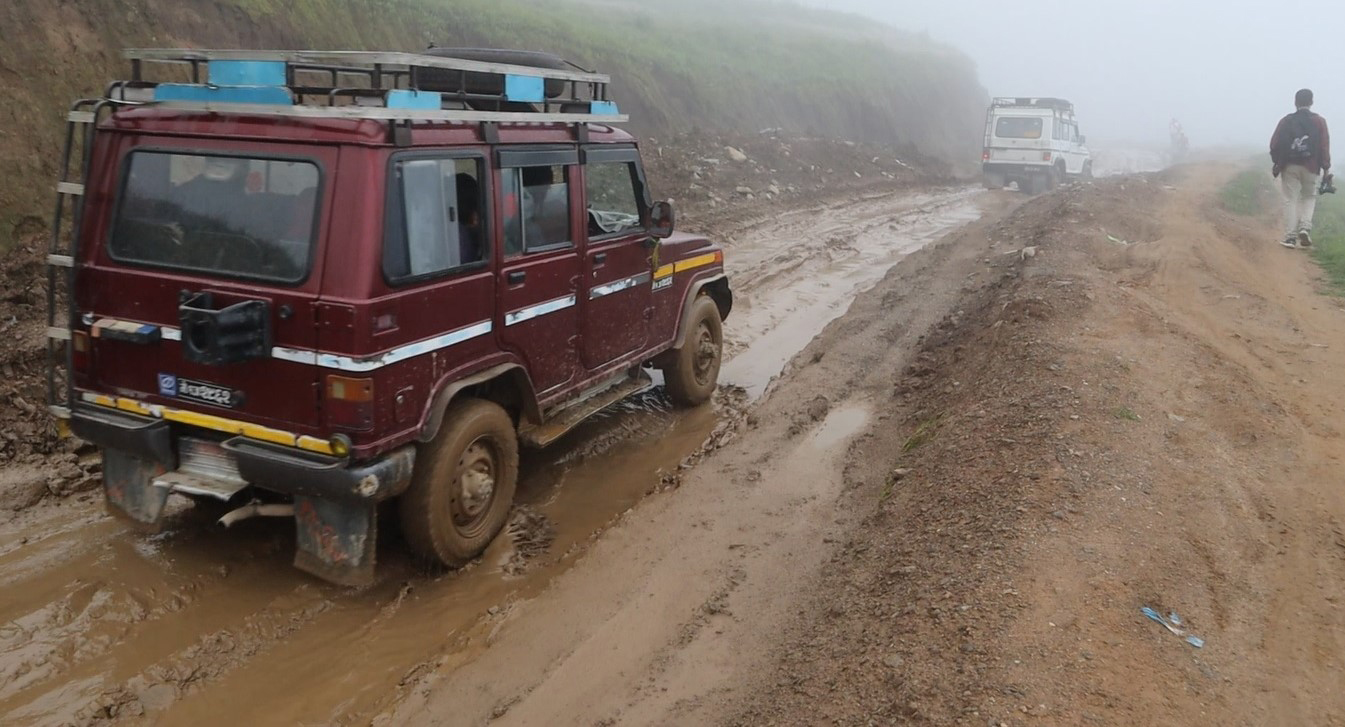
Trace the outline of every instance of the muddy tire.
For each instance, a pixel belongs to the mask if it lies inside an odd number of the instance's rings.
[[[462,567],[480,555],[505,526],[512,506],[518,475],[518,442],[512,418],[498,404],[480,399],[463,399],[450,405],[437,436],[429,443],[420,446],[409,490],[400,498],[399,513],[404,537],[413,552],[431,562],[450,567]]]
[[[681,348],[673,352],[669,363],[663,369],[667,391],[674,403],[680,406],[691,407],[698,406],[708,401],[715,391],[722,360],[723,337],[722,322],[717,304],[710,297],[702,295],[693,303],[687,319],[684,337]]]

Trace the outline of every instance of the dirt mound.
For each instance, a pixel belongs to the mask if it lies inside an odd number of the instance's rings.
[[[643,141],[643,154],[656,195],[676,200],[683,226],[708,233],[731,228],[735,225],[810,201],[856,195],[867,190],[938,186],[955,181],[947,165],[908,149],[827,139],[793,137],[776,130],[765,130],[755,135],[694,134],[667,140],[652,138]]]
[[[1340,498],[1319,486],[1340,478],[1334,366],[1325,352],[1345,341],[1345,321],[1327,300],[1311,301],[1313,279],[1303,258],[1275,255],[1270,232],[1231,238],[1211,228],[1208,194],[1220,181],[1197,169],[1182,174],[1113,180],[1062,191],[1022,206],[987,238],[987,270],[997,278],[929,334],[918,358],[894,384],[891,411],[902,422],[868,451],[899,452],[856,495],[878,501],[825,572],[812,610],[778,651],[777,671],[737,718],[741,724],[1054,724],[1329,723],[1340,714],[1339,664],[1341,579],[1325,576],[1345,555]],[[1141,615],[1144,606],[1183,617],[1183,629],[1206,640],[1199,649]]]

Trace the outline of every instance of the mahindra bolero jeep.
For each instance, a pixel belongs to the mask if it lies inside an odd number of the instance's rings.
[[[224,524],[257,514],[293,516],[297,529],[297,567],[341,584],[371,581],[380,504],[394,499],[406,542],[421,557],[446,566],[464,565],[481,554],[507,521],[518,475],[519,446],[546,446],[596,411],[655,385],[650,369],[661,370],[669,398],[690,407],[710,400],[721,365],[722,323],[733,305],[720,248],[701,237],[674,233],[671,206],[652,201],[636,140],[611,124],[624,120],[607,96],[607,80],[539,53],[437,49],[425,54],[131,50],[132,77],[73,107],[51,251],[51,408],[103,454],[106,498],[112,510],[147,529],[159,526],[170,493],[235,503]]]

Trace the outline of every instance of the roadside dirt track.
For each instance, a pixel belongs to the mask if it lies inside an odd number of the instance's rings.
[[[730,249],[730,272],[741,285],[741,329],[732,329],[731,361],[718,406],[686,414],[669,411],[659,397],[646,397],[587,425],[558,446],[525,458],[520,507],[510,532],[478,565],[453,574],[424,573],[408,561],[394,533],[385,533],[379,585],[359,593],[317,583],[289,567],[293,534],[284,521],[252,521],[225,533],[210,524],[220,511],[184,507],[165,535],[146,540],[105,515],[95,492],[43,502],[0,521],[0,712],[6,724],[191,723],[362,724],[390,712],[425,679],[490,656],[503,622],[529,606],[587,554],[621,516],[652,492],[677,485],[683,461],[729,442],[737,425],[754,413],[748,402],[765,391],[788,359],[903,256],[980,215],[979,194],[962,189],[923,194],[871,192],[844,202],[821,203],[740,224]],[[839,454],[840,436],[864,420],[856,418],[824,447]],[[676,493],[650,501],[683,500]]]
[[[1323,296],[1317,268],[1304,254],[1277,247],[1274,223],[1230,217],[1212,200],[1234,167],[1203,166],[1143,179],[1122,179],[1069,190],[1024,205],[984,242],[1036,247],[1013,274],[962,302],[966,314],[945,320],[895,386],[886,407],[900,424],[877,432],[872,449],[887,453],[857,489],[858,526],[808,590],[813,595],[773,650],[773,669],[763,671],[718,720],[738,724],[1199,725],[1345,725],[1345,529],[1339,373],[1345,341],[1345,312],[1339,298]],[[1205,640],[1199,650],[1140,614],[1144,606],[1181,616],[1184,628]]]

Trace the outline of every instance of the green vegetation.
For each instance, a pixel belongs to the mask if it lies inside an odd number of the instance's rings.
[[[908,453],[915,450],[934,439],[943,421],[943,416],[941,415],[932,419],[925,421],[918,425],[915,431],[904,443],[902,447],[902,453]]]
[[[1324,195],[1319,201],[1315,218],[1313,237],[1315,248],[1313,253],[1314,257],[1324,270],[1331,282],[1332,292],[1345,296],[1345,199],[1338,195]]]
[[[1262,215],[1273,208],[1272,200],[1274,193],[1272,178],[1259,166],[1254,169],[1248,169],[1240,173],[1227,183],[1220,192],[1220,200],[1223,208],[1235,214],[1249,217]]]
[[[0,45],[0,93],[11,117],[0,131],[0,166],[9,172],[0,183],[0,245],[23,219],[42,227],[50,185],[34,182],[54,177],[63,110],[71,99],[98,93],[110,78],[126,73],[118,50],[134,46],[327,48],[417,50],[429,45],[510,47],[554,51],[578,64],[613,75],[613,96],[632,118],[631,130],[648,137],[714,130],[752,133],[767,128],[904,147],[901,153],[951,160],[975,159],[986,95],[968,58],[921,35],[903,33],[859,17],[763,0],[142,0],[87,0],[74,6],[34,0],[0,3],[0,27],[21,29]]]
[[[1313,236],[1314,244],[1313,257],[1325,272],[1330,282],[1331,292],[1345,297],[1345,195],[1323,195],[1319,200],[1315,213]],[[1259,167],[1241,172],[1226,184],[1220,191],[1221,204],[1227,211],[1244,216],[1275,216],[1278,225],[1279,196],[1272,179]]]
[[[1130,421],[1141,421],[1141,417],[1132,409],[1128,407],[1118,407],[1111,412],[1115,418]]]

